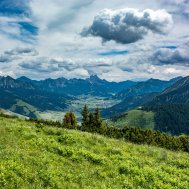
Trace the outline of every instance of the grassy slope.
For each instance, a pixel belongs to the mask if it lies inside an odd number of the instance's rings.
[[[116,189],[125,188],[143,188],[147,189],[156,188],[172,188],[189,189],[189,158],[188,154],[179,152],[171,152],[160,148],[137,145],[118,140],[110,139],[100,136],[73,130],[60,129],[56,128],[46,127],[42,129],[31,122],[27,122],[20,120],[3,118],[0,116],[0,188],[20,188],[18,189],[27,188],[79,188],[112,188]]]
[[[154,114],[153,112],[149,112],[140,110],[133,110],[129,111],[112,122],[113,121],[109,121],[108,125],[113,125],[120,128],[124,128],[125,126],[141,128],[154,129]]]
[[[14,112],[18,112],[16,113],[26,116],[35,118],[39,118],[39,116],[37,112],[37,108],[36,108],[33,106],[21,100],[16,100],[16,104],[13,105],[10,109],[10,111]]]

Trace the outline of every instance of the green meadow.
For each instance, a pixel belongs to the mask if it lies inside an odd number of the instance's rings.
[[[44,188],[53,189],[118,189],[126,188],[131,189],[189,189],[189,154],[182,152],[175,152],[156,147],[144,145],[138,145],[119,140],[104,137],[100,135],[74,130],[70,130],[62,128],[48,127],[43,124],[39,124],[18,119],[0,117],[0,189],[40,189]]]

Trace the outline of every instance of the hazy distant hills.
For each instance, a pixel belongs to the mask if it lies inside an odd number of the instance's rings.
[[[37,110],[42,111],[50,110],[55,111],[64,111],[72,100],[79,99],[81,95],[100,96],[104,98],[111,99],[114,101],[119,100],[121,102],[109,108],[102,110],[102,114],[107,117],[116,115],[150,102],[153,103],[161,103],[168,102],[172,103],[179,102],[183,103],[188,102],[188,92],[189,94],[188,85],[188,78],[182,78],[180,77],[172,79],[168,81],[164,81],[156,79],[152,79],[140,82],[129,81],[117,82],[110,82],[100,78],[96,75],[86,79],[67,79],[63,78],[53,79],[47,79],[39,81],[33,80],[26,77],[21,77],[17,79],[14,79],[8,76],[6,77],[0,77],[0,107],[27,116],[34,117]]]
[[[92,76],[87,79],[71,79],[69,80],[64,78],[52,79],[47,79],[39,81],[33,80],[23,76],[17,79],[14,79],[9,76],[5,77],[0,77],[0,107],[26,116],[33,117],[37,117],[36,111],[45,111],[49,110],[54,111],[64,111],[67,107],[69,102],[76,98],[79,98],[78,95],[85,95],[98,96],[109,97],[118,92],[122,90],[132,86],[137,83],[132,81],[116,82],[110,82],[103,80],[96,76]]]
[[[31,83],[18,80],[16,80],[8,76],[9,77],[0,77],[0,107],[6,109],[12,110],[14,112],[31,117],[36,117],[35,115],[35,111],[38,110],[42,111],[49,110],[63,110],[67,107],[66,101],[71,99],[73,98],[63,94],[61,95],[54,93],[47,92],[43,91],[36,87]]]
[[[25,77],[18,78],[17,80],[27,83],[28,83],[37,88],[40,88],[40,90],[56,93],[63,94],[71,95],[75,96],[80,95],[86,94],[85,95],[89,94],[93,95],[102,96],[106,97],[121,91],[135,85],[137,83],[132,81],[115,82],[111,82],[104,80],[100,79],[98,76],[94,75],[87,79],[75,79],[77,78],[71,79],[60,78],[56,79],[47,79],[39,81],[31,80]]]
[[[172,86],[174,84],[181,79],[182,79],[182,77],[178,77],[167,81],[166,81],[155,79],[150,79],[146,81],[140,82],[139,82],[135,85],[128,88],[116,94],[114,98],[121,99],[121,102],[109,108],[105,109],[102,110],[102,115],[106,117],[110,117],[118,115],[125,112],[129,110],[145,104],[151,101],[164,90],[168,87]]]
[[[142,82],[139,82],[135,85],[120,92],[116,95],[116,98],[123,99],[127,98],[128,97],[142,95],[157,92],[161,92],[167,88],[168,87],[169,87],[182,78],[183,77],[179,77],[166,81],[155,79],[150,79],[146,81]]]

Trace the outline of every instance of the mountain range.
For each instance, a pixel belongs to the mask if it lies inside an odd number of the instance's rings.
[[[91,78],[83,79],[75,79],[77,78],[71,79],[60,78],[56,79],[51,79],[51,78],[39,81],[33,80],[28,79],[30,78],[22,77],[18,78],[17,81],[20,81],[29,84],[35,88],[40,89],[40,90],[54,93],[71,95],[73,96],[84,95],[82,94],[88,95],[88,94],[96,96],[102,96],[106,97],[119,92],[132,86],[136,84],[136,82],[132,81],[114,82],[110,82],[103,79],[100,79],[97,75],[93,75],[89,77]]]
[[[189,104],[189,76],[181,79],[173,85],[168,88],[154,98],[152,102],[151,102],[148,104],[154,105],[171,104]]]
[[[23,76],[17,79],[16,80],[9,76],[5,77],[0,77],[0,108],[7,109],[20,114],[30,117],[37,117],[36,112],[39,111],[63,111],[67,108],[69,103],[80,95],[87,95],[96,96],[109,97],[118,92],[131,86],[135,85],[135,82],[131,81],[117,82],[110,82],[103,80],[96,76],[92,76],[87,79],[71,79],[69,80],[64,78],[52,79],[47,79],[39,81],[33,80]]]
[[[119,99],[121,99],[121,102],[109,108],[101,110],[104,117],[109,117],[116,116],[125,112],[129,110],[143,105],[149,102],[150,102],[163,91],[168,88],[182,79],[182,77],[176,77],[178,78],[174,78],[168,81],[161,80],[155,79],[150,79],[146,81],[136,83],[135,85],[120,92],[115,95],[114,98]]]
[[[31,117],[36,117],[35,112],[40,111],[64,111],[74,99],[80,99],[80,95],[89,95],[93,97],[103,97],[103,99],[108,99],[117,102],[116,104],[108,108],[102,110],[102,115],[105,117],[111,117],[129,110],[149,103],[158,104],[161,102],[172,103],[187,103],[189,94],[189,77],[184,78],[178,77],[167,81],[155,79],[150,79],[146,81],[138,82],[134,81],[110,82],[93,75],[86,79],[64,79],[66,78],[51,79],[51,78],[39,81],[30,79],[25,76],[15,79],[9,76],[5,77],[0,77],[0,108],[7,109],[20,114]]]

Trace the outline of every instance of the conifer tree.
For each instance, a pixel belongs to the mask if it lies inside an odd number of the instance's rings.
[[[74,113],[72,112],[67,112],[64,117],[63,122],[65,127],[72,129],[77,129],[78,125],[77,126],[77,121]]]
[[[103,126],[103,125],[100,113],[98,106],[95,110],[94,115],[94,124],[96,128],[102,128]]]
[[[93,113],[89,113],[89,124],[90,130],[94,130],[95,122],[94,116]]]
[[[85,105],[83,109],[81,115],[82,113],[82,126],[83,128],[87,128],[89,123],[89,111],[87,105]]]

